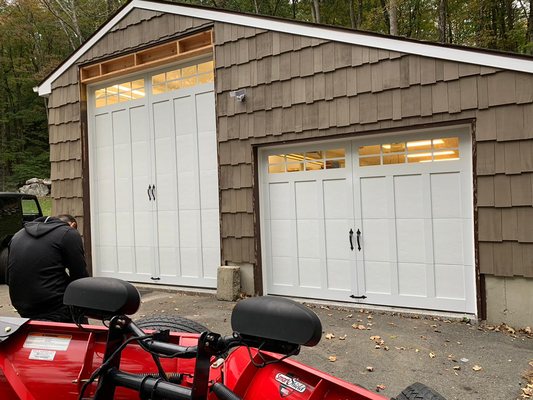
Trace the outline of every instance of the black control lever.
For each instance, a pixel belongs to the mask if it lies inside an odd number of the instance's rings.
[[[350,247],[352,251],[354,250],[353,241],[353,229],[350,229],[349,233],[349,237]]]
[[[358,229],[356,233],[357,235],[357,241],[358,251],[361,251],[361,247],[360,242],[361,231]],[[353,248],[352,249],[353,251]]]

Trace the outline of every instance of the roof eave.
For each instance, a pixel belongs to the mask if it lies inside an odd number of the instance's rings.
[[[52,83],[134,8],[166,13],[175,14],[256,28],[269,30],[370,47],[433,58],[529,73],[533,73],[533,58],[529,58],[519,55],[512,55],[483,52],[475,49],[466,49],[385,36],[312,25],[302,24],[294,22],[236,13],[213,9],[186,6],[174,3],[140,0],[133,0],[127,4],[112,18],[106,23],[63,63],[50,74],[37,88],[40,96],[48,96],[52,90]]]

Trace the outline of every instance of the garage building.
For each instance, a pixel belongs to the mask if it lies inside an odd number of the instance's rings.
[[[197,288],[217,288],[217,268],[222,265],[240,265],[243,292],[251,294],[268,294],[389,307],[452,312],[527,326],[533,316],[533,182],[533,57],[442,45],[349,30],[172,3],[132,0],[43,81],[36,90],[48,103],[54,206],[54,213],[70,212],[79,218],[94,274],[138,282]]]

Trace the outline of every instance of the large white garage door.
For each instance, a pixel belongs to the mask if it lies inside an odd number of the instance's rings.
[[[216,287],[216,271],[220,263],[217,156],[212,61],[197,62],[96,87],[89,89],[89,121],[93,264],[96,275],[118,277],[133,281],[205,287]]]
[[[471,144],[468,133],[462,130],[389,137],[376,137],[359,140],[273,149],[262,152],[261,184],[262,198],[261,209],[265,280],[267,293],[322,299],[348,301],[369,304],[476,313],[473,253],[473,217],[471,171]]]

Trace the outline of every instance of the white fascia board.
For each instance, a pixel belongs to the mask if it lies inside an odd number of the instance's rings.
[[[178,4],[160,3],[143,0],[133,0],[83,45],[63,64],[38,87],[39,95],[45,96],[51,93],[51,83],[75,62],[101,38],[117,23],[133,9],[137,8],[159,12],[180,15],[214,21],[316,38],[381,49],[439,59],[472,64],[527,73],[533,73],[533,60],[504,55],[484,53],[477,51],[415,42],[411,41],[355,32],[344,31],[283,21],[233,13],[229,13],[219,10],[212,10],[183,6]]]

